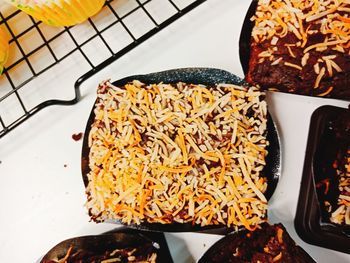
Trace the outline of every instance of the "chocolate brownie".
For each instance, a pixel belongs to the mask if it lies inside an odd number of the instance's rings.
[[[248,82],[257,85],[264,89],[269,89],[305,95],[328,97],[349,100],[350,96],[350,33],[350,4],[336,1],[292,0],[269,0],[258,0],[256,14],[251,19],[255,25],[252,32],[249,68],[246,78]]]
[[[268,263],[277,262],[290,263],[314,263],[315,261],[300,247],[296,245],[282,224],[270,225],[266,223],[259,229],[252,232],[245,230],[226,236],[215,244],[201,259],[198,263],[212,263],[216,262],[225,263]]]

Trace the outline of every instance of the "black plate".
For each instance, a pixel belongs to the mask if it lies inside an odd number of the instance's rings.
[[[334,120],[339,116],[348,111],[348,109],[331,106],[323,106],[315,110],[311,118],[309,133],[303,172],[297,210],[295,221],[294,221],[296,230],[299,236],[308,243],[336,250],[350,254],[350,238],[348,227],[332,224],[327,220],[322,211],[323,207],[320,205],[315,184],[322,176],[319,172],[320,159],[318,160],[319,156],[316,154],[321,148],[324,132],[330,121]],[[331,150],[327,148],[326,151]]]
[[[107,250],[119,248],[123,248],[136,246],[140,246],[151,243],[157,250],[157,262],[161,263],[166,262],[172,263],[173,261],[165,238],[163,233],[145,232],[138,231],[125,228],[121,228],[101,235],[85,236],[69,239],[61,242],[51,249],[43,258],[40,262],[50,262],[58,257],[61,258],[65,256],[69,248],[73,246],[73,251],[81,250],[100,254]]]
[[[253,15],[255,14],[258,2],[257,0],[253,0],[250,5],[244,20],[240,36],[239,43],[239,55],[242,68],[245,75],[248,73],[249,69],[250,52],[251,34],[255,23],[250,20]]]
[[[138,80],[146,84],[162,83],[176,83],[180,82],[213,86],[220,83],[227,83],[239,85],[245,85],[245,81],[229,72],[218,69],[206,68],[187,68],[183,69],[177,69],[143,75],[130,76],[112,83],[117,86],[122,86],[131,81]],[[268,183],[268,188],[265,195],[267,199],[270,199],[277,186],[281,170],[281,157],[280,142],[277,129],[269,113],[267,125],[268,133],[267,138],[271,145],[267,147],[268,153],[266,160],[266,165],[262,173],[267,176]],[[198,225],[193,225],[190,223],[183,224],[177,223],[170,224],[150,223],[145,222],[139,225],[133,224],[128,226],[136,229],[167,232],[200,232],[220,234],[224,234],[233,231],[222,225],[218,225],[202,227]],[[90,172],[89,165],[89,154],[88,139],[90,128],[94,121],[94,116],[93,107],[88,120],[84,136],[82,152],[82,173],[85,186],[87,186],[88,182],[87,174]],[[121,223],[117,219],[114,223]]]
[[[215,263],[219,262],[222,263],[229,262],[228,258],[232,257],[232,253],[236,253],[233,249],[239,244],[239,246],[244,247],[247,242],[252,242],[252,240],[247,239],[246,235],[250,232],[246,230],[242,230],[237,232],[232,233],[224,237],[212,245],[204,254],[197,263]],[[295,256],[299,258],[299,262],[310,263],[316,263],[301,247],[297,246],[294,251],[297,255]],[[280,223],[279,225],[284,231],[284,239],[286,243],[290,245],[294,243],[294,242],[285,229]],[[261,224],[262,230],[266,227],[270,226],[267,224]],[[259,234],[264,233],[260,232]],[[242,239],[244,240],[242,243]]]

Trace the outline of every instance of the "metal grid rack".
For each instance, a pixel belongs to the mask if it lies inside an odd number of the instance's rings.
[[[84,81],[115,61],[164,28],[207,0],[107,0],[105,6],[101,11],[101,15],[91,18],[86,22],[89,27],[87,39],[82,40],[77,38],[75,27],[55,28],[50,27],[15,9],[9,12],[0,11],[0,26],[9,32],[10,38],[10,51],[15,50],[15,55],[7,63],[3,74],[0,78],[0,138],[42,109],[51,105],[71,105],[77,103],[80,99],[80,86]],[[30,89],[35,89],[35,85],[30,85],[32,81],[42,75],[49,74],[50,70],[54,68],[76,53],[84,59],[89,66],[88,72],[78,79],[72,79],[72,90],[74,87],[74,97],[66,99],[47,98],[33,105],[27,105],[21,91],[24,87],[31,86]],[[92,61],[86,47],[97,39],[102,42],[109,55],[104,61],[97,63]],[[9,100],[15,100],[20,113],[10,118],[5,115],[11,112],[2,108],[2,104]],[[121,44],[107,37],[109,31],[115,30],[116,26],[121,33],[127,36],[129,40]],[[58,48],[63,42],[67,44],[67,38],[71,41],[71,47],[63,54]],[[129,20],[134,20],[137,16],[137,24],[143,26],[135,30],[130,24]],[[39,55],[48,58],[44,64],[40,59],[35,59]],[[27,20],[26,27],[22,28],[18,22]],[[37,38],[36,44],[32,48],[33,38]]]

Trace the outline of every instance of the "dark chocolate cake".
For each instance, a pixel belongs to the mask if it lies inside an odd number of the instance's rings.
[[[242,231],[226,236],[215,244],[201,259],[198,263],[227,263],[270,263],[274,262],[287,263],[314,263],[315,261],[300,247],[296,245],[282,224],[271,225],[267,224],[263,224],[260,229],[258,229],[252,232],[246,231]]]
[[[247,81],[264,89],[269,89],[305,95],[329,97],[343,99],[350,99],[350,48],[350,15],[350,4],[336,1],[292,0],[284,0],[280,1],[274,0],[267,1],[259,0],[255,14],[251,19],[255,24],[252,32],[249,71],[246,77]]]

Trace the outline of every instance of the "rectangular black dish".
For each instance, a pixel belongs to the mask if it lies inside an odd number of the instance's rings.
[[[331,223],[322,203],[322,192],[315,187],[319,181],[325,178],[321,168],[327,161],[323,158],[321,158],[319,152],[322,151],[332,152],[333,146],[339,145],[341,142],[334,140],[327,143],[327,147],[323,147],[325,139],[330,139],[325,136],[330,123],[331,123],[341,116],[345,116],[350,113],[348,109],[331,106],[322,106],[314,111],[311,118],[308,140],[300,191],[296,216],[294,221],[296,230],[299,236],[305,241],[311,244],[331,249],[350,254],[350,240],[349,229],[345,226]],[[330,187],[334,187],[332,184]]]

